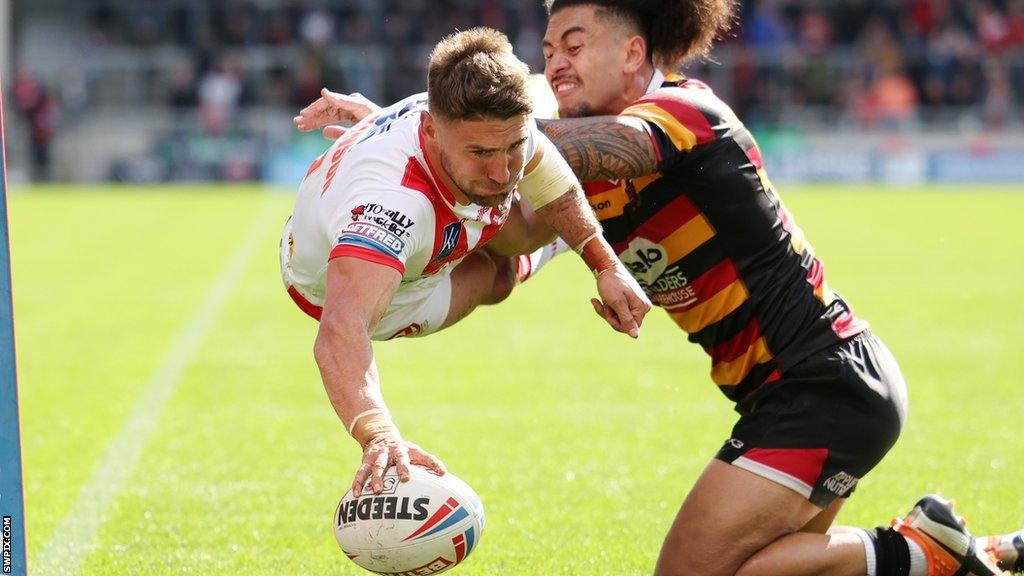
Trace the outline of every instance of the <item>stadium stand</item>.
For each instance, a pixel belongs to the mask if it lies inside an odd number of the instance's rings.
[[[5,90],[18,117],[12,128],[11,172],[33,179],[164,181],[171,180],[267,180],[291,183],[320,142],[294,134],[288,120],[297,107],[315,98],[321,85],[340,91],[357,91],[384,103],[423,89],[423,66],[430,46],[448,32],[481,24],[504,30],[534,71],[543,69],[539,48],[545,20],[540,0],[261,0],[231,1],[35,0],[13,4],[11,18],[13,74],[7,74]],[[1022,148],[1024,76],[1024,0],[957,2],[946,0],[752,0],[744,3],[740,23],[714,54],[715,62],[696,65],[686,72],[709,82],[753,129],[779,166],[776,171],[795,178],[939,178],[949,163],[948,153],[1020,154]],[[837,157],[837,153],[864,150],[862,158]],[[994,172],[1016,179],[1013,166]],[[916,143],[927,133],[928,148],[921,152]],[[902,164],[881,166],[895,153]],[[808,159],[807,150],[821,150],[821,156]]]

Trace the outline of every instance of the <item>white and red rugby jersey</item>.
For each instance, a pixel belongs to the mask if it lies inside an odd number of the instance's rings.
[[[300,186],[293,213],[282,240],[282,277],[293,297],[307,313],[317,318],[324,301],[326,268],[330,259],[349,256],[389,266],[402,273],[402,286],[449,271],[467,255],[481,247],[498,232],[508,218],[511,201],[497,208],[458,204],[450,191],[444,186],[424,152],[420,118],[428,106],[425,92],[405,99],[358,123],[313,162]],[[534,153],[539,134],[531,119],[531,135],[526,148],[527,164]],[[568,191],[571,181],[560,182]]]

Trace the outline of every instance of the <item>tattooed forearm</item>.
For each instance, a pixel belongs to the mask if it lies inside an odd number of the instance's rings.
[[[554,143],[581,181],[631,178],[657,172],[657,152],[645,122],[639,119],[610,116],[597,117],[559,120],[537,120],[538,126]]]

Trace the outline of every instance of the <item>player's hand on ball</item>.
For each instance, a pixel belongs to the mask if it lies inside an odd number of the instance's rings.
[[[598,273],[597,285],[601,300],[595,299],[591,300],[596,312],[603,318],[616,330],[635,338],[639,337],[639,329],[647,312],[651,309],[651,303],[632,275],[621,264]]]
[[[439,475],[445,474],[446,468],[440,460],[414,443],[403,440],[398,433],[377,436],[365,445],[362,462],[355,475],[352,486],[353,495],[358,497],[369,478],[369,485],[374,494],[379,494],[383,488],[382,476],[391,465],[395,466],[399,478],[402,482],[409,481],[409,465],[417,465],[431,470]]]
[[[343,127],[333,125],[339,123],[356,123],[367,116],[381,110],[378,106],[357,92],[347,95],[332,92],[324,88],[321,92],[321,97],[300,111],[293,121],[300,131],[306,132],[322,128],[324,136],[329,139],[337,139],[347,130]]]

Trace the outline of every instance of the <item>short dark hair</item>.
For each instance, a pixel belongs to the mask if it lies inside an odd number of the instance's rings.
[[[549,16],[564,8],[587,5],[595,7],[602,12],[631,24],[647,43],[649,52],[648,56],[656,66],[672,69],[694,58],[707,56],[716,37],[732,28],[736,15],[736,0],[545,0],[545,6]]]
[[[529,115],[532,111],[532,102],[528,89],[529,68],[514,55],[507,37],[499,31],[484,27],[479,27],[447,36],[437,44],[430,55],[427,78],[429,111],[433,114],[449,120],[476,120],[484,118],[508,119],[518,115]]]

